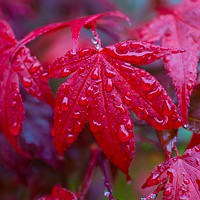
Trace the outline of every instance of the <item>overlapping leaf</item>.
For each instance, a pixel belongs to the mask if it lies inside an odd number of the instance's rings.
[[[24,121],[24,108],[21,97],[20,93],[19,80],[27,91],[34,96],[52,105],[54,102],[54,98],[50,89],[48,85],[47,79],[43,75],[44,71],[38,60],[34,57],[31,56],[29,49],[23,46],[17,53],[11,62],[13,56],[13,52],[17,45],[17,42],[11,29],[5,21],[1,20],[0,23],[0,70],[0,129],[5,135],[12,145],[19,151],[21,151],[17,140],[19,134],[21,130],[23,119]]]
[[[77,200],[76,195],[71,192],[65,189],[60,186],[54,186],[52,192],[52,194],[46,196],[39,199],[37,200]]]
[[[61,78],[71,76],[66,82],[61,85],[57,92],[56,99],[54,129],[55,146],[59,154],[63,154],[64,150],[74,142],[86,122],[89,121],[90,127],[97,141],[109,159],[121,169],[126,174],[128,174],[128,169],[134,153],[133,125],[130,117],[129,108],[141,119],[145,120],[157,129],[161,130],[171,128],[177,128],[182,125],[175,106],[163,88],[155,78],[143,70],[132,66],[129,63],[140,65],[150,63],[172,53],[178,53],[179,51],[139,42],[131,41],[127,41],[106,47],[99,51],[92,49],[83,49],[74,54],[70,51],[64,56],[57,59],[49,68],[49,74],[50,78]]]
[[[198,56],[200,36],[200,22],[199,24],[200,16],[200,1],[184,0],[175,10],[168,14],[162,15],[152,21],[141,29],[140,36],[143,40],[147,40],[153,42],[161,40],[163,46],[180,48],[186,50],[186,52],[182,54],[176,56],[172,55],[167,56],[165,60],[165,67],[169,75],[172,79],[179,101],[179,106],[181,114],[183,118],[184,123],[187,123],[188,107],[190,99],[189,99],[196,81],[197,73]]]
[[[178,156],[171,159],[157,166],[151,173],[149,177],[146,181],[142,187],[144,188],[153,186],[157,185],[161,185],[166,183],[163,194],[163,200],[169,200],[173,199],[176,200],[185,199],[189,200],[200,199],[200,147],[197,147],[197,146],[192,149],[188,149],[182,156]]]

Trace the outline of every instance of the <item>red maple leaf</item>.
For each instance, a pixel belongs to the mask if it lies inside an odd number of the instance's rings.
[[[37,200],[77,200],[76,195],[71,192],[65,189],[60,186],[54,186],[52,190],[52,194],[46,196],[39,199]]]
[[[20,152],[21,150],[18,143],[18,136],[21,131],[22,123],[24,119],[24,108],[20,92],[19,79],[25,89],[32,95],[43,101],[52,105],[54,104],[54,98],[50,89],[48,85],[47,79],[43,75],[44,71],[40,63],[36,58],[31,56],[30,51],[26,46],[22,46],[13,58],[13,52],[18,44],[11,29],[8,24],[4,21],[0,19],[0,67],[1,71],[0,72],[0,129],[5,135],[12,145]]]
[[[135,67],[130,64],[144,65],[150,63],[172,53],[178,53],[179,51],[161,47],[145,43],[132,41],[118,43],[99,50],[89,49],[83,49],[76,52],[76,54],[70,51],[63,56],[55,60],[49,68],[49,74],[50,78],[61,78],[69,76],[71,77],[60,86],[56,95],[54,129],[53,133],[55,141],[55,146],[59,154],[63,154],[64,150],[74,142],[86,122],[89,121],[90,127],[97,141],[109,159],[121,169],[126,174],[128,174],[128,169],[134,153],[133,126],[130,116],[129,108],[141,119],[145,120],[157,129],[161,130],[181,127],[181,122],[176,108],[172,101],[164,89],[155,78],[144,70]]]
[[[153,170],[148,178],[142,187],[144,188],[159,185],[165,184],[163,195],[163,200],[172,200],[170,199],[177,200],[184,199],[191,200],[200,199],[200,147],[195,146],[193,149],[189,149],[181,156],[174,157],[167,161],[162,163],[159,165]]]
[[[164,63],[167,72],[172,79],[179,101],[180,112],[183,118],[183,122],[186,124],[188,120],[188,107],[190,99],[191,94],[196,81],[197,73],[198,60],[199,58],[198,53],[200,46],[200,30],[199,26],[200,14],[200,1],[187,0],[183,0],[183,2],[172,11],[167,14],[160,15],[158,18],[154,19],[140,30],[140,38],[141,38],[150,42],[153,42],[161,40],[163,46],[170,47],[174,47],[186,50],[186,52],[175,56],[173,55],[166,56]]]

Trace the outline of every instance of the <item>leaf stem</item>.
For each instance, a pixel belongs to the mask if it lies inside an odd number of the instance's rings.
[[[76,195],[80,200],[84,200],[87,193],[90,187],[92,180],[93,173],[95,166],[96,168],[97,159],[99,151],[99,149],[96,145],[92,145],[91,148],[91,152],[92,150],[88,166],[85,174],[81,185]]]
[[[108,179],[107,170],[106,172],[107,167],[105,165],[105,160],[103,158],[102,152],[100,152],[98,158],[98,163],[101,170],[103,174],[104,178],[104,184],[106,188],[106,192],[105,190],[104,195],[105,196],[109,198],[109,200],[115,200],[113,196],[112,190],[110,184],[109,177]]]

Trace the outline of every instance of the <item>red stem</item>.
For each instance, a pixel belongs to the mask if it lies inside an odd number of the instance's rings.
[[[105,165],[105,162],[102,156],[102,152],[100,152],[98,158],[98,163],[101,170],[104,176],[104,184],[107,190],[105,195],[105,192],[104,195],[109,198],[109,200],[115,200],[113,196],[112,190],[111,188],[109,179],[107,173],[106,169],[107,169]]]
[[[95,146],[96,147],[92,147],[92,151],[89,162],[87,169],[85,174],[80,188],[79,189],[79,190],[76,195],[80,200],[84,200],[87,193],[90,187],[92,179],[94,169],[96,165],[97,161],[97,160],[99,149]]]

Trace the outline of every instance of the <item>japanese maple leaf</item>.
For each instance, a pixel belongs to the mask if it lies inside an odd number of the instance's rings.
[[[191,200],[200,199],[200,146],[189,149],[181,156],[174,157],[167,161],[162,163],[159,165],[153,170],[148,178],[142,187],[144,188],[157,185],[160,184],[165,184],[163,195],[163,200],[172,200],[170,199],[177,200],[184,199]]]
[[[163,46],[180,48],[186,50],[186,52],[175,56],[173,55],[166,56],[164,63],[167,72],[172,79],[173,84],[176,90],[177,96],[179,100],[179,104],[180,112],[183,118],[184,123],[187,124],[188,118],[188,107],[190,100],[190,96],[196,81],[197,73],[198,60],[199,58],[198,53],[200,45],[200,22],[199,24],[200,16],[200,1],[187,0],[183,0],[181,4],[172,11],[167,14],[160,15],[159,17],[154,19],[140,30],[140,37],[144,40],[148,41],[153,42],[161,40]]]
[[[36,58],[31,56],[30,51],[26,46],[22,46],[13,58],[13,52],[17,46],[18,42],[17,42],[11,29],[8,24],[4,21],[0,19],[0,70],[0,129],[13,146],[19,151],[21,151],[18,142],[18,136],[21,131],[22,123],[24,119],[24,107],[22,101],[20,93],[20,89],[19,82],[20,81],[25,89],[32,95],[45,102],[53,105],[54,101],[54,98],[50,89],[48,85],[47,79],[43,75],[44,71],[40,63]]]
[[[71,192],[65,189],[60,186],[54,186],[52,192],[52,194],[46,196],[39,199],[37,200],[77,200],[76,195]]]
[[[131,64],[135,64],[139,65],[148,64],[156,60],[172,53],[178,53],[179,51],[135,41],[128,41],[119,43],[97,50],[88,48],[80,50],[75,54],[69,50],[64,56],[55,60],[49,68],[49,78],[57,78],[70,77],[59,88],[56,95],[54,129],[53,133],[55,141],[55,146],[59,154],[63,154],[64,150],[74,142],[86,122],[89,120],[90,128],[99,144],[108,158],[122,170],[126,174],[128,174],[128,168],[132,159],[134,151],[133,126],[130,116],[129,108],[141,119],[145,120],[157,129],[161,130],[171,128],[177,128],[182,125],[175,106],[166,92],[156,79],[144,70],[131,66]]]

